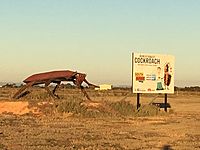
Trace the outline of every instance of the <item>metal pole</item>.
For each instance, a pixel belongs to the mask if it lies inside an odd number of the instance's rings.
[[[167,111],[167,94],[165,94],[165,98],[164,102],[165,104],[165,108],[164,109],[166,113]]]
[[[137,109],[139,109],[140,105],[140,93],[137,93]]]

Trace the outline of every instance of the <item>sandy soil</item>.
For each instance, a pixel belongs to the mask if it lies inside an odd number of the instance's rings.
[[[1,100],[0,107],[0,112],[6,111],[8,112],[12,112],[13,114],[4,113],[0,115],[0,149],[18,150],[25,149],[49,149],[53,150],[64,149],[100,149],[116,150],[125,149],[129,150],[136,149],[172,149],[189,150],[200,149],[200,96],[196,95],[184,95],[176,95],[168,97],[171,106],[170,113],[167,114],[149,117],[138,117],[94,118],[72,117],[71,114],[65,113],[62,114],[56,113],[49,115],[36,115],[32,114],[22,115],[24,113],[35,110],[28,105],[27,101],[13,103],[10,99],[9,103]],[[92,99],[101,100],[99,99],[118,100],[124,97],[122,96],[112,96],[104,97],[95,97]],[[149,103],[152,98],[143,96],[140,101],[143,103]],[[126,99],[135,103],[135,97],[129,97]],[[161,102],[164,100],[160,98],[155,101],[157,102]]]
[[[33,107],[29,108],[29,104],[26,100],[26,102],[22,101],[17,101],[19,102],[13,101],[14,102],[1,101],[0,104],[0,114],[7,113],[19,115],[27,114],[28,113],[32,113],[37,114],[39,113],[36,107]]]

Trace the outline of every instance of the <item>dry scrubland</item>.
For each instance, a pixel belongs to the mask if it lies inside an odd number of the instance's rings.
[[[109,149],[117,150],[130,149],[182,149],[189,150],[200,149],[200,93],[196,92],[183,92],[169,96],[169,100],[171,107],[167,113],[157,107],[152,105],[148,105],[156,95],[142,95],[141,100],[142,106],[139,112],[135,108],[136,97],[128,90],[95,91],[87,89],[88,93],[96,103],[84,103],[86,100],[78,89],[70,89],[60,88],[58,93],[62,99],[53,100],[49,97],[44,89],[36,88],[32,89],[30,94],[19,100],[12,100],[12,95],[19,89],[15,88],[0,88],[0,149],[16,150],[27,149],[33,150],[40,149],[50,149],[54,150],[63,149]],[[163,102],[163,95],[159,95],[153,102]]]

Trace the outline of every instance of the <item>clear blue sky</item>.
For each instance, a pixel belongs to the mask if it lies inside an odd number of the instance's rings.
[[[0,81],[7,81],[19,82],[33,73],[61,69],[71,69],[87,73],[88,80],[95,83],[110,83],[116,85],[131,85],[131,52],[162,53],[175,55],[176,61],[176,85],[200,85],[200,58],[200,0],[3,0],[0,1]]]

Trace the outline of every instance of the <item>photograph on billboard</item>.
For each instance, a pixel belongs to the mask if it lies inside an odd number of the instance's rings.
[[[174,66],[175,60],[174,56],[170,55],[153,54],[139,53],[133,53],[132,56],[132,87],[133,93],[174,93]]]

